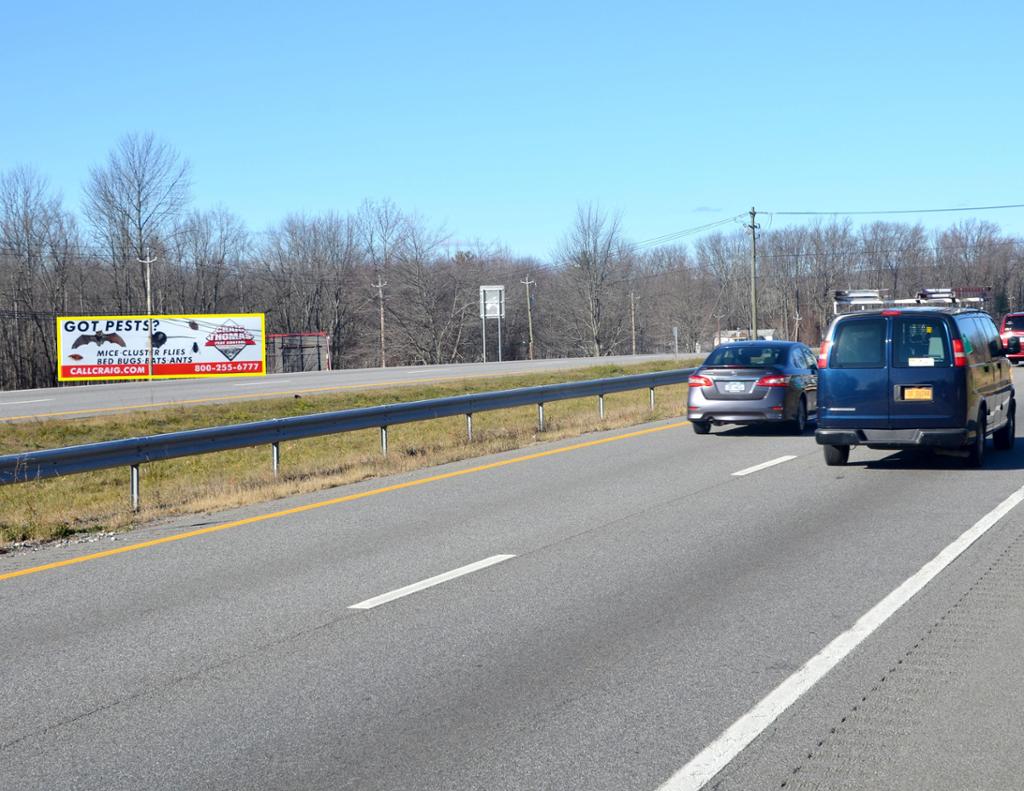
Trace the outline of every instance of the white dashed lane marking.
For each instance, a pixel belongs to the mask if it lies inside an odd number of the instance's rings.
[[[349,609],[367,610],[437,585],[480,570],[515,557],[514,555],[504,554],[489,557],[479,561],[392,591],[350,606]]]
[[[769,461],[732,473],[733,477],[742,477],[759,471],[797,458],[795,455],[785,455]]]

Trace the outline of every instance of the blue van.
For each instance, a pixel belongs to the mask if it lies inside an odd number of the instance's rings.
[[[1013,447],[1015,434],[1015,396],[1008,354],[1020,353],[1020,338],[1007,338],[1006,349],[992,318],[978,309],[955,307],[913,307],[855,312],[838,316],[833,322],[820,349],[818,361],[818,420],[815,441],[823,446],[826,463],[831,466],[846,464],[852,446],[894,450],[916,447],[938,449],[964,457],[968,466],[979,467],[983,462],[986,435],[992,434],[996,450],[1007,450]]]

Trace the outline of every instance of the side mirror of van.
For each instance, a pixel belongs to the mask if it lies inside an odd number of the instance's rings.
[[[1020,354],[1021,350],[1021,339],[1015,336],[1011,336],[1004,341],[1005,354]]]

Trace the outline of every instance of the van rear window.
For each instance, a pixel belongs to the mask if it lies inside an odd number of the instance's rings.
[[[893,366],[898,367],[949,367],[952,361],[944,324],[940,319],[917,317],[901,317],[894,319],[893,336]]]
[[[885,351],[886,321],[882,318],[858,318],[840,322],[835,331],[831,353],[829,357],[829,368],[882,368],[885,364]]]

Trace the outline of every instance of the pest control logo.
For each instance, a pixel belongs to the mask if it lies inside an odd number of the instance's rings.
[[[228,321],[207,335],[206,347],[213,347],[232,362],[247,346],[256,345],[253,335],[243,327],[232,321]]]

